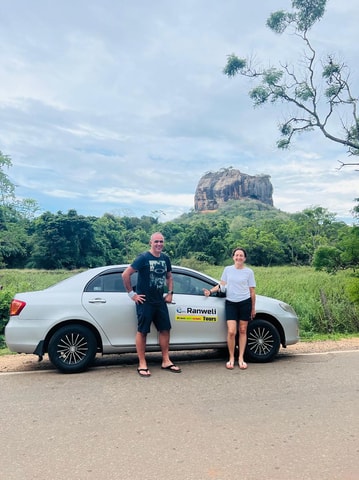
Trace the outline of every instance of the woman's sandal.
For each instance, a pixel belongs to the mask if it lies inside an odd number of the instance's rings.
[[[226,368],[231,370],[235,367],[234,366],[233,362],[228,361],[226,364]]]
[[[239,362],[239,368],[242,370],[244,370],[248,368],[248,366],[246,362]]]

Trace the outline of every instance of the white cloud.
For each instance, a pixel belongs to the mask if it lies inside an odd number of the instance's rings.
[[[166,205],[167,207],[176,207],[181,208],[185,207],[188,209],[192,208],[194,202],[193,195],[177,194],[172,194],[161,192],[157,193],[153,192],[147,192],[127,190],[112,188],[97,190],[92,196],[93,199],[104,203],[115,204],[117,203],[135,205],[139,203],[149,205]]]
[[[43,193],[49,196],[49,197],[53,197],[61,199],[76,199],[80,197],[81,195],[73,191],[59,190],[47,190],[45,189]]]

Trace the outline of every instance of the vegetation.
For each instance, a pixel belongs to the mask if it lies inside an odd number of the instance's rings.
[[[101,217],[77,215],[76,210],[69,210],[67,214],[60,211],[55,214],[48,212],[36,216],[37,206],[29,199],[18,202],[14,196],[14,187],[2,169],[10,166],[10,159],[0,154],[0,268],[30,268],[51,270],[64,269],[71,270],[109,264],[128,263],[142,250],[147,249],[149,236],[160,228],[166,238],[166,247],[174,262],[193,261],[205,262],[220,265],[227,261],[233,246],[240,245],[250,251],[252,264],[257,266],[290,265],[313,265],[318,269],[325,268],[329,273],[345,268],[357,269],[359,262],[359,226],[337,221],[334,214],[319,206],[312,207],[296,214],[289,214],[255,200],[230,201],[217,211],[209,214],[192,211],[172,221],[159,225],[158,218],[146,216],[140,218],[115,216],[107,213]],[[353,211],[353,217],[357,220],[359,200]]]
[[[345,63],[336,59],[334,54],[329,53],[325,61],[319,61],[317,51],[309,35],[311,28],[324,16],[327,0],[292,0],[292,12],[278,11],[271,14],[267,21],[267,26],[275,33],[280,35],[289,30],[291,34],[291,42],[301,41],[303,46],[303,52],[296,66],[283,61],[279,67],[271,65],[259,69],[251,58],[240,58],[234,54],[229,55],[223,73],[229,77],[239,75],[253,79],[258,83],[248,94],[256,106],[261,106],[267,103],[282,103],[291,108],[279,127],[281,136],[276,146],[288,149],[295,135],[313,130],[319,130],[327,139],[343,145],[347,148],[349,155],[359,155],[359,118],[357,112],[358,96],[353,95],[349,81],[349,70]],[[357,161],[340,165],[359,165]]]
[[[175,220],[159,224],[157,219],[152,217],[130,218],[106,214],[100,218],[78,215],[75,210],[54,214],[47,212],[32,220],[25,218],[17,211],[13,216],[10,207],[0,207],[3,220],[0,224],[0,268],[63,269],[71,270],[120,263],[128,263],[142,250],[147,249],[149,235],[159,229],[165,234],[167,250],[176,263],[186,260],[193,260],[221,265],[227,261],[233,246],[241,245],[250,251],[252,264],[258,266],[293,265],[312,265],[332,273],[347,268],[357,269],[359,264],[359,226],[350,226],[335,219],[335,215],[318,206],[293,214],[288,214],[253,200],[229,201],[225,207],[211,214],[191,212]]]

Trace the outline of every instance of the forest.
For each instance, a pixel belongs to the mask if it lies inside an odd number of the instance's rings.
[[[217,265],[223,265],[231,261],[230,252],[234,246],[242,246],[248,250],[248,262],[255,266],[275,266],[284,265],[313,266],[331,273],[348,268],[355,270],[359,267],[359,225],[355,222],[358,217],[359,204],[353,207],[353,226],[336,220],[336,215],[319,206],[312,207],[297,213],[287,213],[254,200],[244,199],[239,201],[230,201],[217,211],[206,213],[191,211],[174,220],[160,223],[156,216],[122,217],[109,213],[96,217],[79,215],[76,210],[55,213],[47,212],[35,217],[31,202],[20,208],[15,204],[0,206],[0,268],[66,269],[70,270],[111,264],[128,263],[140,252],[147,249],[149,237],[153,232],[160,230],[165,236],[167,252],[175,263],[193,265],[193,261]]]

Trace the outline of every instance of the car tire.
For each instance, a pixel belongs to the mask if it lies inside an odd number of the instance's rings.
[[[249,322],[247,332],[247,345],[245,355],[246,359],[252,362],[263,363],[271,361],[278,353],[280,346],[280,337],[278,331],[271,323],[265,320],[257,319]]]
[[[61,328],[54,333],[49,342],[48,351],[49,358],[52,364],[58,369],[64,373],[77,373],[82,372],[88,368],[94,361],[97,350],[97,344],[95,336],[89,328],[81,325],[73,325],[69,324]]]

